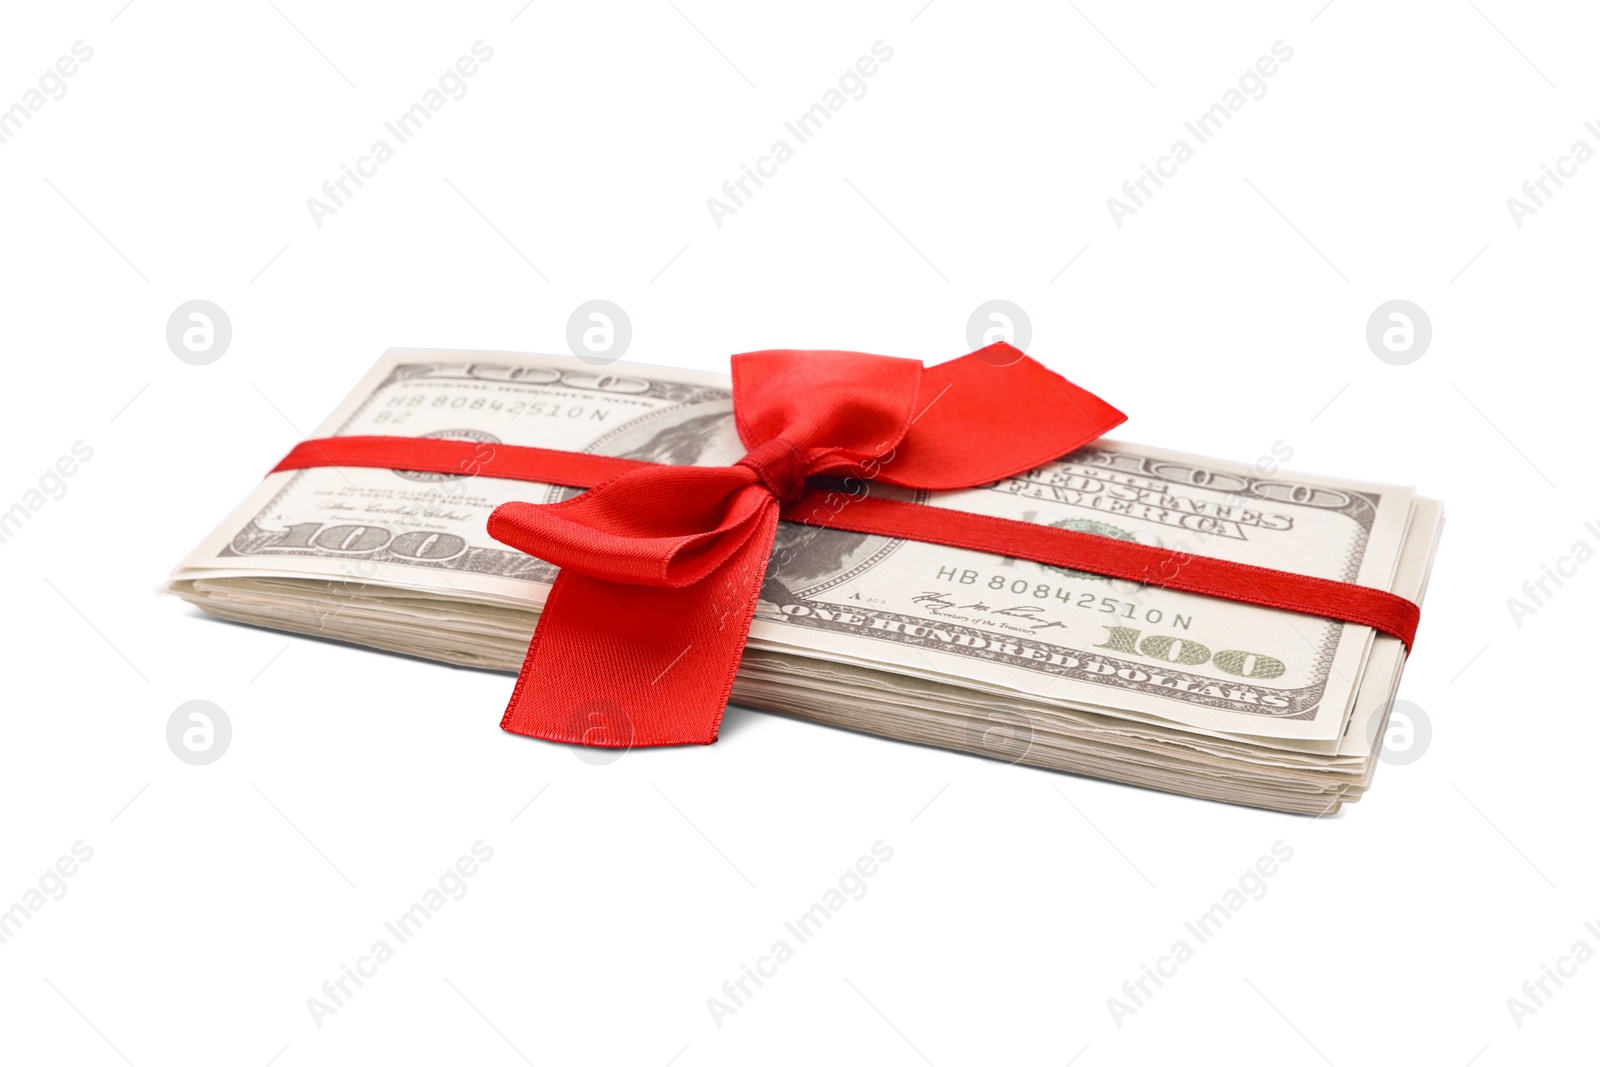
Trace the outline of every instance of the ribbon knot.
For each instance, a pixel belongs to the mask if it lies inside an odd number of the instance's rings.
[[[625,715],[635,747],[714,742],[772,553],[780,509],[804,494],[806,476],[853,473],[891,485],[931,490],[978,486],[1031,469],[1087,443],[1124,420],[1122,412],[1002,343],[931,368],[912,360],[839,351],[773,351],[733,356],[735,424],[748,453],[732,467],[672,466],[628,470],[569,500],[547,505],[514,502],[499,506],[488,521],[492,537],[561,567],[545,603],[502,726],[509,731],[569,743],[586,743],[578,710],[602,699]]]
[[[766,488],[780,504],[790,503],[799,498],[805,490],[804,458],[800,450],[791,442],[780,436],[758,445],[734,464],[751,469],[760,484]]]

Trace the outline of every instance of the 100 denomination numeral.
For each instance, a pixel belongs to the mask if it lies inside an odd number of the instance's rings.
[[[464,553],[468,547],[466,540],[453,533],[430,531],[404,531],[396,533],[383,526],[359,524],[328,524],[308,522],[289,526],[271,547],[313,549],[347,555],[361,555],[386,550],[390,553],[404,558],[431,562],[451,559]]]
[[[1277,658],[1259,653],[1229,649],[1214,653],[1206,646],[1190,639],[1167,635],[1141,636],[1142,632],[1136,628],[1106,625],[1108,640],[1093,647],[1139,656],[1174,665],[1195,666],[1209,662],[1219,670],[1238,677],[1260,680],[1275,678],[1285,674],[1286,664]]]

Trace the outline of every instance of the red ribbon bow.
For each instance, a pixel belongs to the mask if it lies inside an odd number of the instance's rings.
[[[297,445],[273,471],[339,466],[461,473],[579,487],[590,491],[557,504],[506,503],[491,513],[488,531],[498,540],[560,566],[502,723],[506,731],[606,748],[714,742],[766,572],[779,520],[954,546],[1193,593],[1369,626],[1412,645],[1420,613],[1416,604],[1385,590],[1207,557],[1060,528],[852,493],[843,509],[809,479],[844,476],[930,491],[980,486],[1060,458],[1125,420],[1122,413],[1002,342],[933,368],[907,359],[833,351],[769,351],[732,357],[736,424],[748,454],[727,467],[664,466],[615,457],[500,444],[484,456],[473,441],[357,435],[308,440]]]
[[[914,360],[841,351],[771,351],[733,356],[733,385],[737,430],[749,454],[726,467],[650,466],[625,473],[557,504],[506,503],[494,510],[487,527],[494,538],[560,567],[501,726],[506,730],[556,741],[634,747],[714,742],[768,566],[781,505],[799,500],[810,478],[853,475],[913,489],[942,490],[976,486],[1027,470],[1070,452],[1125,420],[1123,413],[1002,343],[929,369]]]

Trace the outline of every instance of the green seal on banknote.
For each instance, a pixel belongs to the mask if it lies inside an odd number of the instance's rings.
[[[1131,532],[1097,520],[1073,518],[1049,523],[1053,527],[1131,542],[1138,540]],[[1047,570],[1069,577],[1108,583],[1111,579],[1106,576],[1064,568],[1046,564],[1040,564]]]

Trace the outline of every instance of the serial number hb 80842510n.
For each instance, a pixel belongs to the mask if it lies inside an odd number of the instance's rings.
[[[386,406],[374,414],[373,421],[379,423],[399,423],[408,421],[413,409],[421,409],[497,413],[514,419],[522,416],[604,422],[610,418],[612,411],[557,396],[543,401],[537,399],[503,399],[495,397],[439,394],[427,395],[412,393],[392,396]]]
[[[1053,599],[1073,607],[1142,622],[1148,625],[1166,625],[1172,628],[1187,630],[1191,628],[1194,617],[1180,613],[1167,614],[1157,608],[1142,608],[1131,601],[1103,595],[1094,591],[1075,590],[1069,586],[1052,582],[1042,582],[996,573],[984,573],[971,568],[941,567],[936,575],[938,580],[959,585],[1045,600]]]

